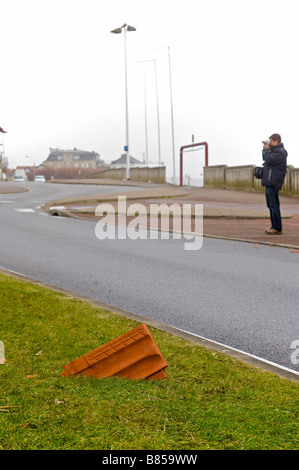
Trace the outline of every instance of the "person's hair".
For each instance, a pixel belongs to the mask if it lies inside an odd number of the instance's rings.
[[[269,138],[275,141],[279,141],[277,142],[281,143],[281,136],[279,134],[275,133],[276,134],[272,134]]]

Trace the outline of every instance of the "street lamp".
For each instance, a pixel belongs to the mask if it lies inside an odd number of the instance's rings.
[[[129,133],[128,104],[128,100],[127,77],[127,62],[126,39],[126,32],[129,31],[136,31],[136,29],[132,26],[130,26],[126,24],[125,24],[121,27],[113,30],[110,32],[114,34],[118,34],[122,33],[122,28],[124,31],[124,40],[125,62],[125,87],[126,109],[126,144],[124,148],[126,155],[126,177],[129,181],[130,177],[130,166],[129,143]]]
[[[1,127],[0,126],[0,131],[2,134],[2,144],[0,144],[2,146],[1,159],[1,163],[0,167],[2,168],[4,164],[5,160],[5,151],[4,138],[4,134],[8,133],[6,132],[8,131],[3,131],[5,130]]]
[[[175,152],[174,135],[174,131],[173,112],[173,107],[172,92],[172,88],[171,69],[170,52],[170,48],[168,46],[168,53],[169,73],[170,90],[171,106],[171,115],[172,135],[172,141],[173,161],[173,183],[175,186],[176,182],[175,161]]]
[[[137,63],[148,62],[154,62],[155,72],[155,82],[156,92],[157,112],[157,116],[158,134],[158,144],[159,162],[159,166],[161,166],[161,155],[160,136],[160,128],[159,109],[158,94],[157,75],[156,60],[154,59],[151,59],[147,60],[137,61]],[[144,93],[145,93],[146,96],[146,90]],[[145,112],[146,114],[146,109]]]
[[[172,88],[171,68],[170,53],[170,49],[171,48],[167,47],[168,51],[168,55],[169,75],[170,92],[171,108],[171,116],[172,136],[172,144],[173,164],[173,184],[175,185],[176,176],[175,171],[175,150],[174,135],[174,131],[173,112],[173,107]],[[155,49],[157,50],[161,50],[166,48],[157,48]],[[151,50],[155,50],[153,49],[148,49]]]

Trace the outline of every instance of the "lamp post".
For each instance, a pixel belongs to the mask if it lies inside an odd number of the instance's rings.
[[[146,163],[148,167],[148,142],[147,125],[147,108],[146,91],[146,74],[144,69],[144,94],[145,112],[145,128],[146,146]]]
[[[157,115],[158,135],[158,144],[159,162],[159,166],[161,166],[161,154],[160,135],[160,126],[159,109],[158,90],[157,79],[157,75],[156,60],[154,59],[151,59],[147,60],[137,61],[137,63],[148,62],[154,62],[155,78],[156,95],[157,109]]]
[[[126,24],[124,24],[124,25],[111,31],[111,33],[116,34],[121,34],[123,29],[124,31],[124,42],[125,64],[125,90],[126,112],[126,144],[124,148],[126,155],[126,179],[130,180],[130,166],[129,143],[129,128],[128,105],[128,98],[127,75],[127,60],[126,37],[126,32],[129,31],[136,31],[136,29],[132,26],[130,26]]]
[[[172,137],[172,144],[173,164],[173,184],[175,185],[176,176],[175,165],[175,152],[174,131],[173,110],[172,85],[171,70],[170,50],[170,47],[167,47],[168,51],[168,57],[169,77],[170,92],[171,110],[171,117]],[[156,48],[154,49],[148,49],[151,50],[162,50],[166,48]]]
[[[4,131],[0,126],[0,131],[2,134],[2,144],[0,144],[2,146],[1,159],[1,163],[0,167],[2,168],[4,164],[5,160],[5,151],[4,138],[4,134],[8,132]]]
[[[171,115],[172,135],[172,142],[173,162],[173,182],[174,186],[176,184],[175,179],[176,181],[175,162],[175,153],[174,134],[174,129],[173,112],[173,108],[172,89],[171,68],[170,53],[170,49],[168,46],[168,53],[169,73],[170,90],[171,108]]]

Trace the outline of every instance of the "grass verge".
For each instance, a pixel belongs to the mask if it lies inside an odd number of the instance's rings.
[[[136,322],[68,296],[1,274],[0,279],[0,340],[5,344],[6,364],[0,366],[0,450],[205,450],[276,449],[291,450],[298,449],[298,384],[240,362],[227,356],[209,350],[156,329],[149,328],[162,354],[168,363],[167,379],[152,381],[139,381],[116,378],[97,379],[82,377],[60,377],[64,365],[137,326]]]

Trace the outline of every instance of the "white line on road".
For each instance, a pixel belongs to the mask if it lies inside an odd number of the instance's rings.
[[[23,208],[25,209],[19,208],[17,208],[14,210],[20,213],[34,213],[35,211],[34,209],[28,208]]]
[[[222,350],[223,353],[233,351],[241,354],[256,360],[258,361],[285,371],[298,376],[299,378],[299,372],[294,371],[294,370],[262,358],[247,352],[245,352],[236,348],[229,346],[226,345],[213,340],[209,340],[209,339],[193,333],[191,333],[185,330],[179,329],[181,328],[176,328],[177,330],[187,334],[195,337],[205,342],[212,343],[221,347],[225,349]]]

